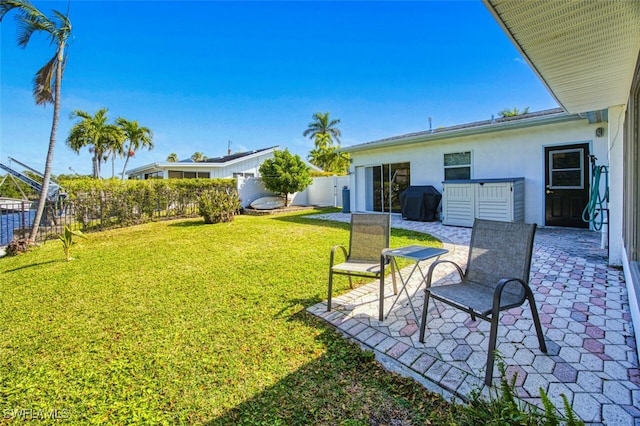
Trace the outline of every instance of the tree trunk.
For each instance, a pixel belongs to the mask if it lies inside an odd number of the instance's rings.
[[[34,244],[37,235],[47,199],[48,190],[50,185],[51,174],[51,170],[54,154],[59,116],[61,85],[63,66],[65,43],[63,40],[58,47],[58,62],[56,68],[56,74],[54,86],[54,90],[55,94],[54,101],[53,117],[49,143],[45,166],[42,186],[37,209],[34,221],[29,237],[29,242]]]
[[[128,147],[122,174],[121,178],[124,182],[125,178],[125,173],[128,163],[130,157],[129,153],[131,152],[131,142]]]
[[[99,176],[97,161],[97,154],[94,149],[94,155],[92,158],[92,176],[97,179]]]

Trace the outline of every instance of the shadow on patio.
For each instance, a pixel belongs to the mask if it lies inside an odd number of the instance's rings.
[[[557,407],[561,406],[560,394],[565,394],[576,413],[586,422],[613,424],[634,424],[640,420],[640,372],[628,304],[623,272],[606,264],[606,249],[600,249],[600,233],[582,230],[541,228],[536,233],[530,283],[536,299],[548,348],[548,355],[540,352],[529,308],[515,308],[502,314],[497,347],[505,364],[508,377],[516,376],[516,392],[522,400],[541,406],[539,388],[544,389]],[[372,282],[333,299],[333,311],[326,312],[326,301],[308,308],[310,312],[324,319],[368,349],[372,349],[387,368],[412,376],[428,388],[465,399],[475,388],[488,395],[489,390],[483,383],[488,344],[489,322],[472,321],[467,314],[435,301],[431,303],[425,344],[418,342],[419,327],[406,301],[401,298],[385,320],[378,321],[378,282]],[[450,252],[444,257],[465,264],[471,229],[445,226],[439,223],[410,222],[394,216],[391,227],[425,232],[441,239]],[[348,221],[349,215],[337,213],[314,216],[318,219]],[[385,310],[392,304],[393,292],[390,282],[385,290]],[[424,298],[423,292],[418,292],[413,301],[420,313]],[[454,277],[441,275],[434,285]],[[419,283],[416,278],[409,291],[411,295]],[[497,369],[494,373],[494,388],[497,383]]]

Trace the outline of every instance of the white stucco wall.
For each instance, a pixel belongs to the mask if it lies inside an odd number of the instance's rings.
[[[587,142],[590,146],[590,153],[598,157],[598,164],[607,165],[607,132],[601,137],[595,137],[595,130],[599,127],[607,128],[606,123],[589,124],[586,118],[574,121],[534,126],[469,136],[463,136],[376,149],[351,152],[352,164],[351,169],[352,211],[366,211],[365,167],[389,163],[410,162],[411,185],[432,185],[441,192],[444,175],[444,154],[466,151],[472,151],[471,179],[479,179],[525,177],[525,222],[544,225],[544,147]]]
[[[317,177],[313,178],[313,183],[303,191],[289,195],[289,200],[291,205],[311,205],[327,207],[327,206],[342,207],[342,186],[348,186],[349,182],[348,176],[332,176],[328,177]],[[237,187],[242,206],[246,208],[255,200],[262,197],[276,195],[272,192],[266,189],[261,178],[237,178]]]
[[[610,107],[608,111],[609,121],[607,156],[609,162],[611,166],[609,169],[610,192],[609,215],[609,263],[613,265],[621,265],[622,263],[624,249],[623,236],[623,199],[624,177],[623,171],[624,167],[624,151],[623,147],[624,125],[626,106]]]

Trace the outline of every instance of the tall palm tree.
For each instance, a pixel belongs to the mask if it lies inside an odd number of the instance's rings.
[[[310,153],[308,158],[311,163],[327,171],[343,174],[348,167],[348,158],[342,153],[336,152],[340,144],[341,131],[336,127],[340,123],[340,119],[330,119],[328,112],[323,114],[318,112],[312,116],[313,121],[308,124],[308,128],[303,132],[303,136],[309,136],[309,138],[314,139],[315,148]],[[334,146],[334,137],[338,145]]]
[[[153,147],[153,133],[149,128],[142,126],[135,120],[131,121],[121,117],[116,120],[116,123],[120,128],[125,137],[125,141],[129,142],[127,147],[124,151],[125,157],[125,161],[122,173],[122,180],[125,180],[125,173],[130,157],[134,155],[136,151],[142,148],[148,148],[150,151]]]
[[[166,161],[169,162],[178,162],[178,155],[175,153],[170,153],[167,158]]]
[[[30,242],[35,241],[44,210],[49,188],[59,118],[61,86],[66,55],[65,49],[72,30],[71,22],[66,15],[54,10],[52,19],[48,18],[27,0],[0,0],[0,23],[8,12],[15,9],[20,30],[17,41],[19,46],[25,48],[34,32],[43,32],[51,39],[51,43],[56,45],[55,55],[35,74],[33,93],[36,103],[40,105],[53,104],[53,117],[45,166],[42,186],[35,218],[29,237]]]
[[[109,140],[106,151],[106,155],[104,157],[104,161],[107,162],[109,158],[111,159],[112,173],[111,179],[115,177],[115,161],[116,157],[123,157],[125,154],[124,147],[125,139],[125,135],[119,127],[118,129],[118,135],[110,140]]]
[[[303,132],[303,136],[309,136],[310,139],[314,139],[316,144],[316,148],[323,148],[325,144],[329,145],[333,145],[333,140],[334,138],[338,145],[340,144],[341,131],[336,127],[340,123],[340,119],[330,119],[328,112],[323,114],[319,112],[312,115],[313,121],[308,124],[308,128]]]
[[[93,155],[92,161],[93,165],[93,178],[100,178],[101,163],[104,158],[108,158],[111,149],[116,150],[117,143],[122,140],[122,134],[119,127],[113,124],[107,123],[107,108],[102,108],[93,116],[84,111],[78,110],[72,111],[71,118],[77,118],[81,119],[71,129],[66,142],[69,147],[77,153],[84,147],[89,147],[89,150]]]

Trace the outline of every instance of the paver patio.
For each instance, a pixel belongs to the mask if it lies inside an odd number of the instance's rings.
[[[640,373],[623,272],[606,264],[607,249],[601,249],[600,233],[584,230],[549,228],[539,228],[536,234],[530,284],[535,295],[548,348],[547,355],[540,351],[528,306],[512,309],[501,316],[497,348],[503,358],[508,378],[517,375],[516,390],[520,399],[540,406],[539,389],[543,388],[557,407],[561,406],[560,393],[567,396],[575,412],[587,423],[614,425],[640,425]],[[419,329],[408,303],[402,297],[384,322],[378,321],[379,282],[371,282],[333,299],[333,311],[326,312],[326,301],[310,307],[309,311],[334,325],[342,332],[374,352],[387,368],[410,375],[427,387],[448,396],[466,399],[475,388],[488,395],[489,390],[483,383],[490,323],[471,320],[468,314],[434,301],[430,305],[425,343],[418,342]],[[465,265],[471,229],[445,226],[438,222],[417,222],[404,220],[394,214],[391,227],[425,232],[439,238],[450,251],[445,257]],[[319,219],[349,222],[349,214],[334,213],[312,216]],[[443,267],[433,286],[455,278],[453,270]],[[385,309],[391,306],[393,295],[391,280],[387,280]],[[412,300],[420,312],[425,298],[422,291]],[[417,277],[409,285],[411,295],[419,283]],[[497,368],[494,374],[494,389],[499,382]],[[425,271],[430,261],[421,265]]]

